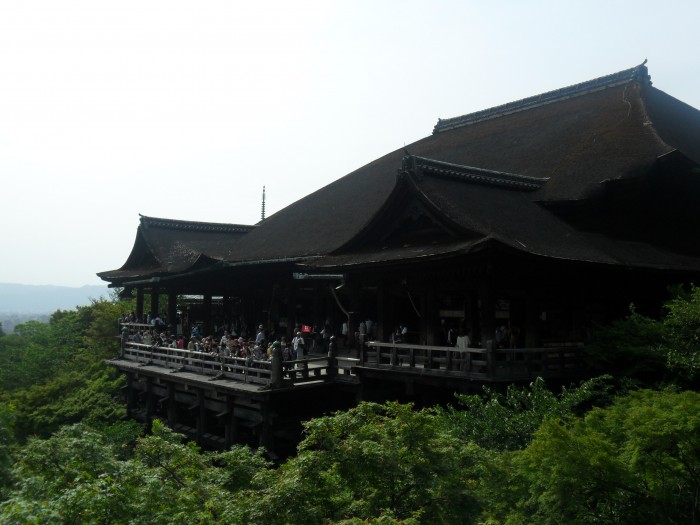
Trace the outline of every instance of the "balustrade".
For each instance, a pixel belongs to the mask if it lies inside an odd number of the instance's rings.
[[[138,362],[144,366],[148,364],[169,368],[171,372],[189,372],[210,377],[210,380],[225,379],[274,388],[316,381],[331,381],[337,377],[352,375],[353,366],[435,375],[441,374],[486,382],[531,380],[538,376],[546,378],[564,377],[582,371],[583,357],[582,348],[578,346],[566,346],[555,348],[528,348],[510,349],[496,348],[490,343],[484,348],[461,348],[368,341],[361,347],[359,359],[344,357],[311,357],[290,361],[281,361],[278,354],[271,360],[254,360],[250,358],[233,357],[162,346],[157,346],[131,342],[123,338],[121,358]]]

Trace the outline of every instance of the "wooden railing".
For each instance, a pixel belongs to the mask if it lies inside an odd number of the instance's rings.
[[[315,381],[324,381],[333,379],[340,375],[350,375],[352,367],[357,363],[357,359],[321,357],[305,358],[291,361],[261,360],[226,356],[162,346],[157,346],[131,342],[124,342],[122,346],[121,359],[137,362],[143,365],[152,365],[167,368],[172,372],[188,372],[208,376],[212,379],[228,379],[245,383],[274,387],[279,387]]]
[[[470,348],[464,349],[451,347],[385,343],[369,341],[360,353],[359,366],[374,368],[386,368],[401,370],[421,369],[422,373],[446,374],[465,377],[472,380],[499,381],[509,380],[513,381],[533,379],[538,376],[546,378],[563,377],[574,375],[582,370],[583,352],[581,347],[536,348],[507,349],[497,348],[488,343],[486,348]]]
[[[226,379],[273,388],[285,387],[309,382],[332,381],[341,376],[352,376],[354,366],[435,375],[447,375],[471,380],[490,381],[512,381],[531,380],[537,377],[554,378],[573,376],[582,371],[583,361],[583,349],[579,346],[566,346],[551,348],[500,349],[489,343],[486,348],[472,348],[462,349],[452,347],[386,343],[370,341],[361,346],[359,359],[320,356],[287,361],[276,358],[265,360],[225,356],[162,346],[156,346],[131,342],[123,338],[121,358],[137,362],[143,365],[150,364],[167,368],[172,372],[189,372],[207,376],[211,379]]]

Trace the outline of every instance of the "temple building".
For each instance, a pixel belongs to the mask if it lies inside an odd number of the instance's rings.
[[[429,345],[444,345],[449,329],[466,332],[475,346],[499,339],[506,328],[516,348],[580,345],[595,324],[624,316],[633,302],[644,313],[657,314],[670,284],[700,282],[700,212],[700,112],[653,86],[645,64],[624,71],[474,113],[438,121],[431,135],[367,164],[254,225],[204,223],[142,216],[132,251],[121,268],[97,274],[111,285],[136,294],[138,314],[158,310],[159,297],[168,296],[168,319],[181,318],[184,331],[197,323],[205,334],[223,326],[253,332],[260,323],[278,335],[290,336],[296,326],[329,324],[337,335],[346,322],[350,339],[369,318],[375,339],[388,342],[398,326],[406,327],[406,341]]]

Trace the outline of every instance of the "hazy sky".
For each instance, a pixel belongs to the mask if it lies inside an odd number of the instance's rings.
[[[262,187],[266,185],[268,215],[386,153],[430,134],[437,119],[465,114],[636,66],[646,58],[654,86],[700,109],[700,0],[671,1],[560,0],[364,1],[130,1],[0,0],[0,282],[78,286],[101,283],[94,273],[121,267],[131,250],[140,214],[188,220],[254,224],[260,220]]]

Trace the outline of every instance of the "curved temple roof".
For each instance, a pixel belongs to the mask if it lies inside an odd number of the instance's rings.
[[[131,256],[121,269],[97,275],[115,284],[139,276],[177,272],[218,261],[239,266],[253,263],[303,260],[320,267],[360,264],[452,253],[466,253],[492,241],[535,255],[608,264],[700,269],[693,254],[674,253],[626,233],[625,228],[607,232],[602,216],[613,225],[616,204],[611,199],[610,184],[623,184],[615,195],[626,206],[624,216],[644,218],[645,207],[655,207],[656,194],[666,193],[669,208],[680,190],[687,202],[700,195],[693,169],[700,167],[700,112],[652,86],[645,64],[621,72],[471,114],[439,121],[433,134],[375,160],[281,210],[254,227],[143,218]],[[371,241],[362,249],[358,243],[374,234],[391,235],[378,225],[403,204],[424,206],[425,213],[446,229],[446,238],[433,248],[389,247],[384,251]],[[696,214],[687,212],[684,224],[656,223],[655,229],[692,230]],[[648,221],[673,221],[661,212],[649,215]],[[410,171],[410,189],[399,191]],[[597,222],[598,228],[586,229],[579,225]],[[567,219],[575,211],[578,226]],[[672,154],[678,161],[663,163]],[[697,210],[697,200],[687,205]]]
[[[148,217],[142,215],[131,255],[120,269],[97,274],[103,279],[115,283],[183,272],[210,266],[231,256],[238,241],[245,235],[253,230],[254,226],[244,225],[187,221]]]

